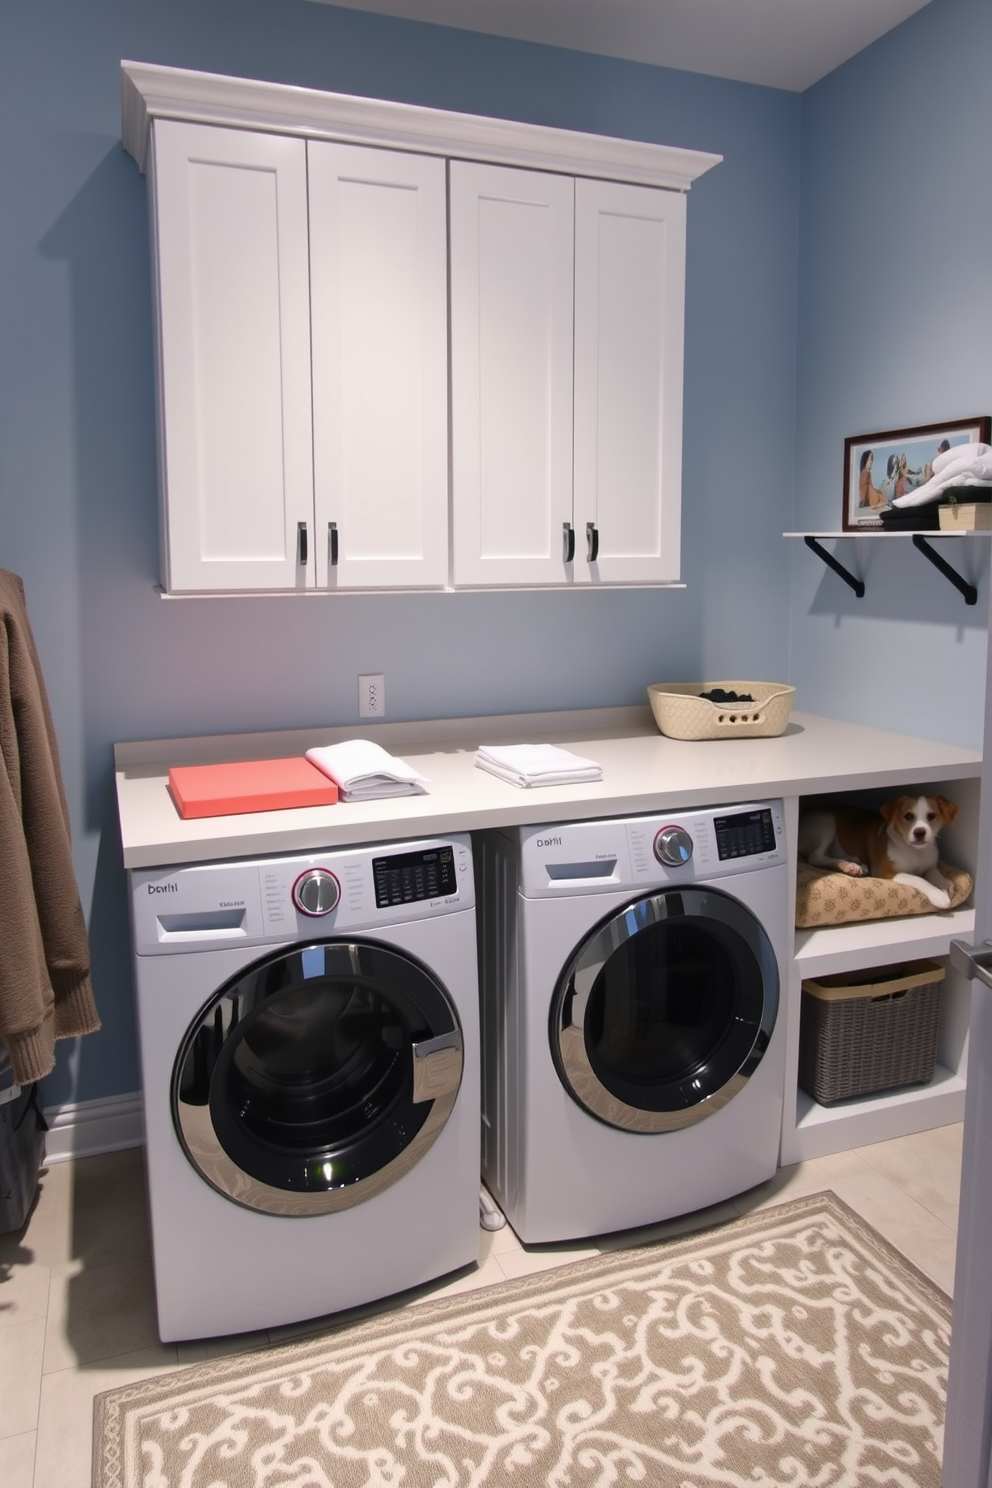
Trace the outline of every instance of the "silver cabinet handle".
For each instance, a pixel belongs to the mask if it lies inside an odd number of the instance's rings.
[[[960,941],[951,941],[950,946],[950,957],[952,966],[960,973],[970,979],[977,979],[992,989],[992,947],[987,944],[979,947],[970,946]]]

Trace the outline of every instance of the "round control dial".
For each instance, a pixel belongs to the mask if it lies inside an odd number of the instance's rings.
[[[654,853],[659,862],[666,866],[682,866],[690,860],[694,846],[692,838],[684,828],[677,826],[666,826],[657,833],[654,843]]]
[[[326,869],[314,868],[301,875],[293,886],[292,897],[299,910],[308,916],[319,917],[330,913],[340,901],[340,886],[336,877]]]

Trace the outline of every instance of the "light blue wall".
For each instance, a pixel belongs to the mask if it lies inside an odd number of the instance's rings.
[[[0,31],[0,563],[23,575],[59,734],[104,1032],[61,1051],[45,1100],[92,1099],[138,1085],[124,889],[112,794],[111,745],[115,739],[354,721],[356,673],[385,671],[391,718],[637,702],[648,680],[709,675],[787,677],[799,685],[801,706],[975,745],[981,740],[988,560],[984,540],[974,543],[981,598],[974,610],[902,540],[874,544],[864,556],[869,595],[861,602],[782,530],[838,526],[845,435],[992,411],[992,360],[985,339],[992,312],[992,201],[985,186],[991,144],[984,62],[992,52],[992,10],[984,0],[938,0],[801,98],[783,93],[282,0],[92,0],[4,1]],[[120,147],[119,61],[124,56],[650,139],[724,154],[726,160],[690,192],[686,344],[684,592],[167,602],[156,598],[155,462],[145,183]]]
[[[840,528],[844,439],[849,436],[992,413],[992,197],[987,184],[992,151],[988,68],[992,50],[992,7],[987,0],[936,0],[803,96],[796,528],[829,531]],[[799,543],[795,543],[791,673],[801,707],[980,748],[982,741],[989,542],[985,537],[940,548],[957,569],[980,580],[978,604],[972,608],[905,538],[861,541],[868,594],[861,601]],[[836,545],[840,557],[858,562],[854,539]]]
[[[138,1085],[125,897],[112,787],[113,740],[353,722],[359,671],[384,672],[390,718],[638,703],[648,681],[720,675],[782,678],[787,668],[788,569],[779,536],[790,512],[795,390],[800,101],[795,95],[284,0],[3,0],[0,29],[0,564],[23,575],[59,736],[103,1032],[63,1047],[43,1093],[47,1104],[126,1093]],[[697,183],[689,197],[685,412],[684,592],[163,601],[152,591],[157,571],[151,316],[145,182],[120,145],[120,58],[205,69],[646,139],[725,154],[725,162]]]

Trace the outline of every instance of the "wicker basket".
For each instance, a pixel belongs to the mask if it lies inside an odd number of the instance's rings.
[[[789,720],[795,691],[794,687],[759,681],[720,681],[692,683],[661,683],[648,685],[648,699],[659,730],[668,737],[686,740],[701,740],[728,737],[745,738],[778,736],[784,732]],[[718,704],[700,696],[701,692],[715,689],[751,695],[755,702],[738,704]]]
[[[799,1065],[799,1084],[821,1105],[897,1087],[930,1082],[935,1070],[941,987],[945,969],[934,961],[919,961],[802,982]]]

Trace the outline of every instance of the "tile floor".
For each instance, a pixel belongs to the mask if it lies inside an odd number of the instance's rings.
[[[55,1165],[44,1171],[33,1211],[23,1231],[0,1236],[0,1481],[4,1488],[90,1488],[92,1400],[100,1391],[220,1353],[280,1342],[319,1328],[319,1324],[299,1325],[233,1339],[163,1346],[156,1335],[141,1148]],[[962,1129],[955,1125],[799,1164],[732,1202],[684,1219],[575,1246],[523,1248],[510,1229],[481,1233],[480,1267],[402,1299],[413,1303],[441,1292],[462,1291],[564,1264],[595,1251],[684,1231],[788,1198],[829,1188],[882,1232],[948,1293],[952,1286]]]

